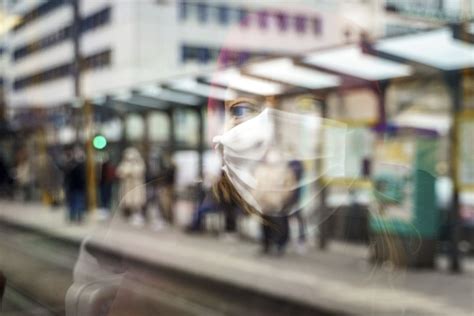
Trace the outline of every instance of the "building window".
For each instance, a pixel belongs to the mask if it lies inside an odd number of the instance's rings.
[[[81,33],[86,32],[92,30],[109,23],[110,21],[111,12],[110,8],[106,8],[89,16],[83,19],[82,20],[80,24],[80,29]]]
[[[262,29],[266,29],[268,26],[268,20],[269,14],[266,10],[262,10],[257,13],[258,23],[259,27]]]
[[[249,25],[249,14],[248,10],[242,8],[238,10],[238,18],[239,22],[242,27],[245,27]]]
[[[111,63],[111,52],[110,50],[106,50],[89,56],[85,58],[81,61],[81,71],[89,70],[94,69],[98,69],[106,67],[110,65]]]
[[[280,32],[285,32],[291,27],[296,33],[305,33],[309,30],[319,36],[322,32],[322,20],[320,16],[312,16],[304,13],[289,15],[279,10],[274,10],[268,9],[256,11],[250,11],[245,8],[233,8],[225,4],[217,5],[211,5],[203,1],[200,2],[183,0],[178,2],[178,18],[183,21],[189,18],[197,19],[198,23],[217,23],[221,25],[228,25],[232,23],[238,23],[243,28],[248,27],[252,24],[263,30],[268,29],[273,22],[270,20],[274,20],[277,27]]]
[[[229,9],[227,6],[223,5],[219,7],[218,8],[218,13],[219,23],[224,25],[228,24],[229,20]]]
[[[35,52],[43,50],[67,39],[71,36],[71,32],[72,30],[70,26],[68,26],[45,37],[41,39],[35,41],[27,45],[22,46],[14,50],[13,56],[14,60],[18,60],[31,54]]]
[[[322,33],[322,22],[321,18],[317,17],[316,17],[312,19],[313,27],[313,32],[318,35]]]
[[[183,63],[191,61],[196,61],[202,63],[206,63],[210,62],[211,59],[214,54],[213,53],[212,49],[207,47],[202,47],[183,45],[181,49],[181,54],[182,58],[181,59]]]
[[[182,63],[191,62],[207,63],[211,62],[215,62],[219,60],[219,63],[223,65],[240,65],[246,62],[251,58],[258,57],[269,57],[275,55],[268,52],[253,52],[237,50],[222,49],[211,47],[206,47],[186,45],[181,45],[181,59]]]
[[[67,0],[50,0],[43,3],[34,9],[23,15],[19,23],[15,26],[13,30],[16,31],[47,14],[60,7],[68,2]]]
[[[14,50],[13,57],[15,61],[19,60],[29,55],[42,50],[46,49],[72,37],[73,34],[72,25],[70,25],[59,30],[45,37],[35,41],[31,43],[20,47]],[[110,22],[110,8],[106,8],[82,19],[80,23],[80,32],[83,33],[91,31],[97,28],[105,25]]]
[[[288,16],[283,12],[277,12],[275,15],[275,16],[279,30],[283,32],[287,30],[288,28]]]
[[[211,54],[209,49],[205,48],[200,48],[198,49],[197,50],[197,55],[199,62],[204,63],[210,62],[209,61]]]
[[[207,4],[203,3],[198,3],[197,5],[198,15],[198,19],[200,23],[204,23],[207,21],[208,15],[208,8]]]
[[[185,0],[181,0],[179,3],[179,7],[178,9],[179,15],[179,19],[181,20],[185,20],[187,17],[188,5],[186,1]]]
[[[15,80],[13,85],[15,90],[20,90],[28,87],[42,84],[51,81],[72,75],[74,68],[72,63],[68,63],[59,65],[32,75],[26,76]],[[106,50],[92,55],[87,56],[83,58],[80,63],[81,67],[81,71],[87,71],[89,70],[103,68],[111,64],[111,50]]]
[[[14,89],[17,90],[31,86],[37,85],[41,83],[50,81],[55,80],[70,74],[72,69],[71,64],[67,64],[59,65],[41,72],[19,79],[14,81]]]
[[[306,17],[302,15],[299,15],[295,16],[295,28],[298,33],[304,33],[306,30]]]

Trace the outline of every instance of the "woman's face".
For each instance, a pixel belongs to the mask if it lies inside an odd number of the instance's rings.
[[[275,215],[286,206],[294,194],[294,189],[297,179],[280,152],[278,147],[267,147],[272,134],[268,128],[267,116],[251,123],[250,120],[255,119],[260,115],[271,102],[263,98],[253,98],[242,96],[226,102],[225,130],[230,132],[235,136],[226,135],[225,145],[237,154],[238,158],[226,155],[225,159],[228,165],[226,167],[235,189],[253,208],[262,213],[276,212]],[[229,131],[233,128],[248,122],[244,129]],[[278,195],[273,194],[277,185]]]

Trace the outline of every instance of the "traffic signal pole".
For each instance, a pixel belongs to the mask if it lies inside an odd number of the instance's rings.
[[[86,173],[87,195],[87,205],[89,211],[95,211],[97,204],[97,192],[95,154],[95,150],[93,144],[94,132],[93,134],[94,125],[94,121],[93,108],[91,102],[85,101],[83,105],[87,135],[86,136]]]
[[[450,238],[450,272],[457,273],[461,272],[460,256],[458,247],[460,239],[460,224],[461,218],[460,214],[459,191],[459,172],[458,168],[459,160],[459,143],[458,120],[459,114],[462,109],[462,100],[463,96],[462,89],[462,75],[458,72],[450,72],[445,74],[445,78],[451,97],[451,116],[452,122],[450,132],[450,156],[449,154],[450,173],[453,184],[453,191],[451,207],[449,214],[449,224],[451,229]]]
[[[75,118],[76,128],[77,142],[79,142],[79,131],[84,130],[86,131],[85,139],[86,159],[87,210],[92,211],[96,209],[97,201],[97,196],[95,164],[93,142],[94,132],[93,134],[94,122],[93,108],[91,103],[83,100],[81,86],[81,62],[80,43],[81,29],[80,0],[70,0],[72,5],[73,15],[72,35],[74,55],[72,66],[72,70],[74,81],[74,92],[77,106],[82,107],[82,113],[79,110]],[[82,115],[82,121],[78,118]],[[81,128],[81,121],[84,126]]]

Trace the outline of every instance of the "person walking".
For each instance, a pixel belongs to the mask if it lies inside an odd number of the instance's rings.
[[[18,161],[15,172],[16,178],[15,178],[18,190],[21,196],[21,200],[25,201],[29,201],[31,198],[32,178],[32,174],[29,160],[25,150],[21,150],[18,155]]]
[[[100,197],[100,207],[104,218],[108,218],[111,210],[112,192],[113,186],[116,180],[116,168],[110,160],[109,154],[104,153],[102,161],[100,165],[99,187]]]
[[[170,153],[166,153],[162,159],[160,174],[159,173],[160,184],[158,187],[158,200],[162,217],[168,224],[172,224],[174,220],[174,213],[173,211],[175,199],[175,189],[176,167],[172,157]]]
[[[119,207],[127,219],[130,218],[132,224],[138,226],[144,225],[145,219],[146,190],[145,179],[145,164],[139,152],[136,148],[130,147],[124,151],[122,160],[117,168],[116,174],[120,182],[120,198]]]
[[[85,156],[84,151],[78,147],[67,153],[65,169],[65,188],[66,198],[69,214],[69,221],[72,223],[82,223],[84,214],[86,207],[86,177]]]
[[[12,196],[13,188],[13,183],[14,181],[7,164],[0,152],[0,196],[10,197]]]
[[[36,183],[42,192],[42,199],[44,203],[54,208],[55,207],[59,206],[61,199],[61,186],[66,183],[66,179],[62,178],[72,165],[74,154],[74,150],[68,150],[67,156],[71,159],[68,159],[68,167],[63,166],[63,170],[61,170],[60,166],[56,164],[55,160],[49,152],[40,152],[35,162],[37,172],[34,177]],[[67,194],[67,189],[65,188],[63,193]]]

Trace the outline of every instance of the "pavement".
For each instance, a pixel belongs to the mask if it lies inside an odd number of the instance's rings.
[[[438,270],[414,270],[398,269],[389,264],[374,266],[368,263],[368,247],[331,241],[328,251],[321,251],[312,247],[302,254],[295,247],[290,247],[284,257],[259,255],[257,243],[226,237],[215,237],[208,235],[188,235],[173,227],[164,227],[159,230],[146,226],[140,228],[134,227],[116,217],[108,221],[100,221],[94,216],[90,216],[84,225],[67,224],[65,220],[65,210],[60,208],[53,210],[38,204],[0,201],[0,220],[39,231],[64,240],[79,243],[87,237],[96,244],[108,249],[125,253],[130,257],[149,263],[181,270],[204,277],[294,301],[348,314],[359,315],[474,315],[474,263],[470,260],[465,260],[465,270],[463,274],[450,274],[445,267],[445,258],[439,258]]]

